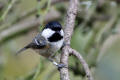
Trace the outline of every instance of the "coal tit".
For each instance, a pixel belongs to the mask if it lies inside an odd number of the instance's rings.
[[[16,54],[18,54],[23,51],[30,48],[34,50],[38,53],[51,61],[57,66],[58,66],[58,68],[64,67],[64,66],[63,64],[59,64],[52,59],[52,58],[58,50],[61,50],[59,49],[63,46],[64,40],[64,33],[62,27],[60,23],[56,21],[52,21],[47,24],[45,26],[41,32],[33,39],[31,43],[30,43],[26,46],[17,52]]]

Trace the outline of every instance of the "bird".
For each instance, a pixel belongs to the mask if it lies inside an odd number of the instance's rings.
[[[52,58],[58,50],[60,50],[64,44],[64,32],[62,26],[59,22],[55,21],[51,21],[47,23],[40,33],[37,34],[30,43],[23,48],[19,50],[16,54],[17,55],[23,51],[26,51],[24,50],[31,48],[29,49],[33,49],[37,53],[42,56],[46,58],[50,61],[60,69],[61,68],[66,66],[64,64],[55,62]]]

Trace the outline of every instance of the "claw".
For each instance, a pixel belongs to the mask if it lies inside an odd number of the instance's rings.
[[[57,66],[59,71],[61,68],[67,68],[65,64],[58,64]]]
[[[48,60],[52,62],[53,64],[57,66],[58,70],[60,70],[62,68],[67,68],[65,64],[60,63],[60,64],[54,61],[50,58]]]

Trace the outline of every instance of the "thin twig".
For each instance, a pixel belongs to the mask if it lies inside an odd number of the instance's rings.
[[[14,4],[17,0],[12,0],[10,4],[9,4],[7,8],[3,14],[0,18],[0,21],[4,20],[6,16],[11,9]]]
[[[89,80],[93,80],[93,78],[88,66],[88,65],[80,53],[75,50],[71,48],[70,49],[70,53],[78,58],[81,63],[82,64],[84,69],[86,73],[86,75],[88,79]]]

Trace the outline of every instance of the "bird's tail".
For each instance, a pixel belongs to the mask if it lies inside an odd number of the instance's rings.
[[[20,49],[16,54],[17,55],[23,51],[27,49],[28,48],[23,47],[25,48]]]
[[[28,45],[18,51],[16,52],[16,56],[17,55],[22,52],[31,47]]]

